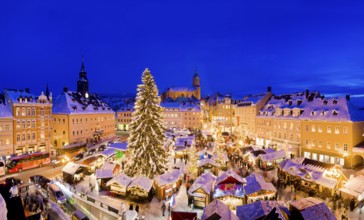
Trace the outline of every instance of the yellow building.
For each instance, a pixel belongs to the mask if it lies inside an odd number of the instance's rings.
[[[226,95],[224,96],[218,93],[214,95],[206,98],[204,101],[203,105],[206,110],[208,113],[208,119],[217,129],[219,133],[224,132],[233,132],[235,123],[235,109],[234,105],[236,104],[236,100],[232,100],[231,95]]]
[[[121,131],[125,131],[129,130],[129,125],[132,119],[132,114],[134,110],[132,105],[128,107],[119,109],[116,114],[116,122],[117,130]]]
[[[251,143],[255,143],[256,133],[256,117],[260,111],[268,101],[272,95],[270,86],[266,94],[252,95],[246,96],[240,101],[238,103],[235,107],[235,120],[236,124],[235,125],[238,130],[239,128],[239,134],[244,141],[249,144]]]
[[[77,83],[77,92],[68,91],[68,88],[64,88],[64,91],[54,100],[53,111],[53,130],[54,138],[53,143],[58,153],[63,149],[66,149],[100,141],[101,140],[114,137],[115,133],[115,112],[95,94],[90,94],[88,90],[89,89],[87,76],[83,62],[79,75],[79,79]]]
[[[191,98],[193,97],[199,100],[201,99],[201,91],[199,75],[198,74],[196,69],[193,79],[192,88],[186,87],[174,87],[168,88],[166,92],[163,93],[161,97],[163,101],[164,101],[169,98],[173,99],[174,100],[178,98]]]
[[[345,97],[316,99],[311,102],[311,106],[302,114],[302,154],[304,157],[329,163],[336,164],[349,168],[354,168],[363,165],[364,148],[361,143],[364,141],[364,112],[357,109],[351,104],[349,95]]]
[[[187,101],[188,99],[183,102],[172,101],[174,102],[162,102],[161,105],[164,109],[163,116],[163,122],[166,128],[171,129],[175,128],[180,129],[184,128],[193,129],[200,129],[202,125],[202,120],[203,114],[200,108],[198,103],[191,101],[193,100]]]
[[[0,97],[0,158],[3,157],[9,157],[10,155],[14,153],[13,148],[13,118],[10,106],[6,103],[4,95],[1,94]]]
[[[293,156],[301,155],[301,130],[302,124],[301,118],[303,113],[310,104],[312,99],[321,98],[320,93],[318,92],[307,92],[279,95],[272,95],[271,97],[264,107],[260,110],[256,120],[257,120],[257,145],[279,149],[284,149],[288,155]]]
[[[44,151],[48,152],[52,146],[52,97],[47,90],[47,96],[42,93],[40,96],[36,96],[30,93],[28,88],[24,90],[6,89],[4,92],[5,98],[11,107],[13,118],[13,150],[12,154],[16,154],[20,155],[26,153],[30,153],[40,151]]]
[[[287,154],[292,156],[296,155],[319,161],[340,165],[349,168],[353,168],[363,165],[364,147],[364,111],[359,110],[350,103],[350,97],[326,98],[318,92],[309,92],[307,89],[306,92],[277,96],[273,95],[266,105],[260,110],[256,120],[257,132],[257,144],[261,146],[277,148],[286,150]]]

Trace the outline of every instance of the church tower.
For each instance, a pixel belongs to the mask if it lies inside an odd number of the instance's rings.
[[[196,97],[199,101],[201,98],[201,94],[200,81],[199,76],[197,71],[197,67],[195,70],[195,73],[193,77],[193,86],[196,90],[195,98]]]
[[[85,98],[88,98],[89,92],[89,85],[87,77],[87,74],[85,70],[84,64],[84,60],[82,57],[82,62],[81,69],[79,73],[79,80],[77,82],[77,92],[81,93]]]

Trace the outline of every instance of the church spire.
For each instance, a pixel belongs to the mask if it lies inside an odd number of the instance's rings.
[[[48,84],[47,82],[46,87],[46,91],[45,89],[46,93],[45,91],[45,96],[49,99],[50,94]]]
[[[80,72],[87,72],[85,71],[84,60],[84,56],[82,56],[82,63]]]
[[[77,92],[81,93],[83,96],[87,98],[88,97],[89,87],[89,83],[87,77],[87,72],[85,71],[84,58],[82,55],[82,60],[81,69],[79,73],[79,80],[77,82]]]

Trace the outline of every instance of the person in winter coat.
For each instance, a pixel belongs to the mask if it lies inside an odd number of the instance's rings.
[[[162,212],[163,210],[162,214],[164,217],[165,209],[166,211],[166,206],[164,202],[162,206]]]

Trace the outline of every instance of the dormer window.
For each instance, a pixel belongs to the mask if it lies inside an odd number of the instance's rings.
[[[315,111],[311,111],[311,116],[315,116]]]
[[[325,99],[323,103],[325,104],[323,105],[325,105],[329,104],[328,103],[327,99],[326,101]]]
[[[338,114],[338,111],[334,110],[333,110],[332,114],[335,116],[339,115]]]
[[[73,110],[77,110],[77,106],[73,106],[73,108],[72,106]]]
[[[326,113],[324,109],[321,113],[321,116],[325,116]]]
[[[297,106],[301,105],[302,101],[303,100],[297,100]]]
[[[335,105],[339,102],[337,100],[333,100],[333,104]]]
[[[288,103],[289,106],[293,105],[292,104],[292,100],[289,100]]]

